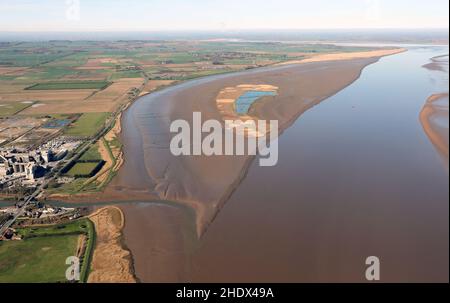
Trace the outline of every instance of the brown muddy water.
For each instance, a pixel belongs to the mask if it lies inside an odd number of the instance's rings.
[[[359,76],[359,70],[373,61],[361,61],[342,74],[342,82],[319,81],[334,69],[337,74],[344,65],[322,64],[252,73],[198,80],[142,98],[129,109],[124,117],[125,165],[110,189],[118,196],[135,195],[152,196],[156,199],[181,200],[183,206],[175,203],[134,203],[121,206],[126,214],[125,242],[133,255],[136,274],[142,282],[364,282],[367,256],[377,256],[381,262],[381,280],[385,282],[448,281],[449,240],[448,170],[421,126],[418,115],[430,94],[448,91],[448,73],[423,68],[430,58],[448,53],[448,47],[411,47],[408,52],[384,58],[364,68],[360,78],[344,89],[340,90]],[[167,114],[173,104],[152,106],[153,102],[162,102],[167,99],[190,102],[175,96],[200,96],[200,103],[194,103],[190,110],[202,109],[202,98],[209,99],[224,87],[251,81],[280,87],[278,101],[291,100],[294,105],[274,111],[285,123],[284,131],[279,139],[279,163],[272,167],[262,167],[254,160],[242,159],[235,162],[203,162],[201,170],[191,170],[194,162],[180,162],[168,168],[163,146],[167,145],[164,128],[173,116]],[[303,69],[312,75],[317,86],[306,99],[296,88],[309,78],[300,74]],[[180,111],[177,116],[188,117],[189,111]],[[170,180],[177,180],[178,185],[170,188]],[[208,108],[207,113],[213,117],[216,113]],[[204,221],[198,219],[199,210],[203,215]]]

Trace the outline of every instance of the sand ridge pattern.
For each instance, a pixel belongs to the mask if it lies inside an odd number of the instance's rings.
[[[436,149],[446,162],[447,167],[448,166],[449,152],[449,130],[448,126],[449,116],[449,93],[442,93],[440,94],[434,94],[428,98],[420,114],[420,120],[426,134]],[[447,127],[438,122],[439,120],[446,121]]]
[[[121,210],[117,207],[109,206],[98,210],[88,217],[94,223],[96,232],[96,244],[91,265],[91,271],[88,280],[89,283],[131,283],[136,282],[133,272],[133,268],[130,251],[124,249],[121,240],[121,232],[124,226],[124,216]]]
[[[419,118],[425,132],[431,142],[443,160],[446,168],[448,171],[449,155],[449,93],[444,91],[445,92],[435,93],[429,97],[426,102],[420,113]],[[449,56],[448,55],[441,55],[430,58],[431,63],[426,64],[422,66],[433,73],[448,73],[449,67]]]

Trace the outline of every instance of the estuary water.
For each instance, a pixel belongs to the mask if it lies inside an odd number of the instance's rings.
[[[364,69],[359,79],[346,88],[303,113],[279,138],[279,162],[274,167],[260,167],[257,160],[251,163],[246,175],[223,206],[200,239],[196,238],[192,211],[174,206],[142,203],[123,206],[126,216],[125,243],[134,255],[136,273],[142,281],[159,282],[365,282],[366,257],[377,256],[381,263],[381,280],[387,282],[448,281],[449,239],[449,205],[448,168],[425,133],[418,116],[430,94],[448,91],[448,72],[434,71],[423,68],[435,56],[448,54],[448,47],[432,46],[412,46],[404,53],[382,58]],[[139,138],[130,138],[130,144],[139,144]],[[143,168],[136,162],[132,169],[138,171]],[[141,179],[135,181],[145,184],[150,181]]]
[[[350,86],[306,112],[279,138],[279,163],[274,167],[260,167],[255,160],[246,177],[228,201],[206,233],[191,258],[188,281],[229,281],[332,282],[365,281],[365,261],[368,256],[376,256],[381,260],[381,281],[448,281],[449,239],[449,204],[448,169],[425,134],[418,115],[430,94],[448,91],[448,73],[428,70],[422,67],[432,57],[448,53],[448,47],[411,47],[407,52],[383,58],[378,62],[365,68],[360,78]]]

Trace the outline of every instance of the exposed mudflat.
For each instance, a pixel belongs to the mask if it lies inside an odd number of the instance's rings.
[[[303,112],[345,87],[357,79],[364,67],[378,60],[377,57],[344,61],[317,62],[263,69],[236,74],[203,79],[175,86],[143,97],[130,107],[123,116],[122,125],[122,133],[125,161],[118,174],[105,192],[105,197],[115,200],[124,200],[143,201],[155,199],[173,201],[187,205],[195,210],[197,230],[199,236],[204,232],[221,207],[245,175],[253,156],[173,156],[169,148],[170,139],[174,136],[169,132],[171,121],[182,119],[192,124],[192,112],[201,112],[203,122],[210,119],[223,120],[223,114],[218,110],[217,99],[222,89],[244,84],[269,85],[279,88],[277,95],[261,102],[255,103],[251,110],[251,116],[264,120],[278,120],[280,133],[290,126]]]

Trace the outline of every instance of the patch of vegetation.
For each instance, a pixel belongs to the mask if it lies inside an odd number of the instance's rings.
[[[53,188],[47,188],[46,191],[47,194],[64,194],[73,195],[79,193],[84,187],[84,185],[88,179],[89,178],[78,178],[73,181],[69,183],[63,184]]]
[[[11,103],[0,103],[0,117],[5,117],[14,115],[22,111],[30,106],[34,104],[34,102],[27,103],[21,102],[13,102]]]
[[[21,44],[11,49],[4,49],[0,51],[0,65],[25,67],[26,66],[35,66],[51,62],[57,59],[62,58],[70,54],[69,52],[49,48],[44,50],[40,50],[30,51],[29,47],[37,47],[40,45],[37,43],[30,43]]]
[[[108,174],[106,180],[97,188],[100,190],[108,184],[118,172],[113,169],[115,167],[117,163],[117,159],[115,158],[110,145],[106,139],[104,138],[103,138],[101,139],[107,149],[109,156],[112,160],[112,163],[111,168],[108,172]],[[118,140],[116,144],[120,144]]]
[[[61,236],[34,238],[23,241],[9,241],[0,244],[0,282],[30,283],[33,282],[61,282],[66,280],[65,273],[67,266],[65,263],[66,258],[75,254],[79,235],[68,235],[66,236]]]
[[[103,161],[99,161],[95,162],[77,162],[66,174],[69,176],[77,178],[88,178],[93,176],[100,170],[104,163]]]
[[[95,135],[103,126],[109,113],[84,113],[71,125],[66,129],[65,134],[70,136],[83,137],[90,137]]]
[[[84,89],[97,89],[101,90],[113,83],[105,81],[68,81],[66,82],[51,82],[41,83],[35,84],[24,89],[27,90],[63,90]]]
[[[90,269],[90,266],[92,259],[94,251],[96,238],[95,226],[94,226],[93,222],[88,219],[86,219],[86,226],[88,230],[87,239],[86,249],[84,254],[81,259],[80,280],[82,282],[87,282],[88,277]]]
[[[116,72],[111,76],[111,80],[115,80],[123,78],[141,78],[142,76],[142,75],[141,71],[137,70],[134,70],[130,71],[120,71]]]
[[[89,273],[89,267],[95,241],[95,230],[92,222],[88,219],[83,219],[67,223],[38,227],[29,227],[18,229],[18,234],[23,236],[23,240],[19,241],[8,241],[0,242],[0,283],[9,282],[15,283],[40,282],[67,282],[65,275],[66,270],[68,266],[65,262],[67,257],[75,255],[77,248],[79,236],[83,234],[86,235],[86,249],[84,255],[80,257],[81,267],[80,275],[82,283],[86,281]]]
[[[122,148],[122,144],[118,138],[116,137],[115,136],[112,140],[108,141],[110,147],[120,149]]]
[[[93,162],[102,160],[101,156],[98,150],[98,142],[97,144],[93,144],[79,159],[80,161],[85,162]]]
[[[63,67],[57,67],[47,66],[45,67],[41,67],[28,70],[28,71],[20,78],[24,80],[37,81],[45,79],[46,80],[57,80],[69,75],[74,75],[78,72],[75,70]]]
[[[68,223],[53,225],[34,227],[29,227],[21,228],[17,230],[18,235],[22,236],[24,241],[25,240],[37,237],[57,236],[64,235],[74,235],[84,233],[88,233],[89,231],[86,223],[87,219],[83,219],[81,220],[73,221]]]

